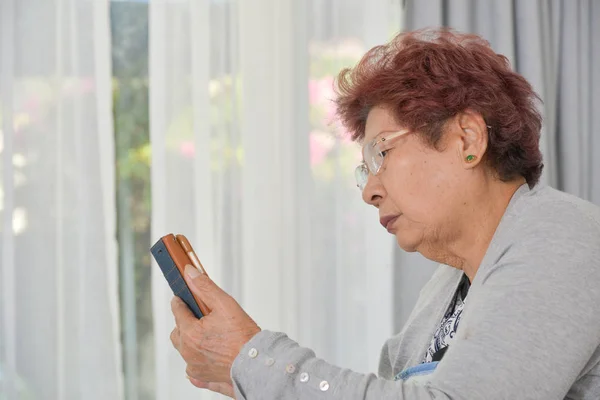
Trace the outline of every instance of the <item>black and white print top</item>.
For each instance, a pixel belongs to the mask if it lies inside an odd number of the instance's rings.
[[[456,293],[447,310],[443,318],[439,327],[435,332],[423,361],[425,363],[439,360],[440,356],[433,357],[439,351],[446,348],[454,337],[459,325],[461,316],[465,303],[466,297],[470,287],[470,283],[467,276],[465,274],[458,286]]]

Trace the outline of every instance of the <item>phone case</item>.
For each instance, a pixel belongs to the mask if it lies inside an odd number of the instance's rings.
[[[198,303],[193,294],[187,285],[183,277],[185,265],[191,264],[190,259],[182,248],[174,235],[170,234],[163,237],[154,244],[151,249],[152,254],[162,271],[166,279],[174,294],[183,300],[197,318],[202,318],[203,314]]]

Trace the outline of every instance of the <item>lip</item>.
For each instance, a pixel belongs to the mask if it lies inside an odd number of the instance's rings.
[[[385,216],[380,218],[380,222],[382,226],[388,230],[388,232],[392,233],[391,230],[394,223],[401,214],[397,214],[399,215],[391,215]]]

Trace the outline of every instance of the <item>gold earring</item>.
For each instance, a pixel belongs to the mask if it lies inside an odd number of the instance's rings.
[[[477,158],[477,156],[475,155],[468,155],[466,158],[466,162],[470,163],[474,162]]]

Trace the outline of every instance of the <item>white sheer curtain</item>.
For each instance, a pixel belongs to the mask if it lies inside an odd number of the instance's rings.
[[[107,0],[1,0],[0,5],[0,144],[1,171],[0,212],[2,216],[0,247],[0,399],[120,399],[122,391],[118,318],[115,229],[114,151],[111,108],[110,37]]]
[[[368,48],[384,41],[400,28],[399,2],[384,0],[345,0],[155,1],[150,4],[150,100],[152,160],[152,235],[154,240],[171,231],[188,235],[211,276],[240,302],[264,329],[285,331],[290,337],[311,348],[328,361],[360,371],[375,371],[382,343],[393,333],[393,238],[378,226],[377,212],[364,205],[354,184],[353,171],[360,158],[358,147],[342,137],[340,128],[333,122],[332,80],[341,67],[353,65]],[[200,393],[186,381],[184,365],[170,343],[169,334],[174,324],[170,311],[171,293],[158,268],[153,266],[153,290],[157,399],[217,397]]]

